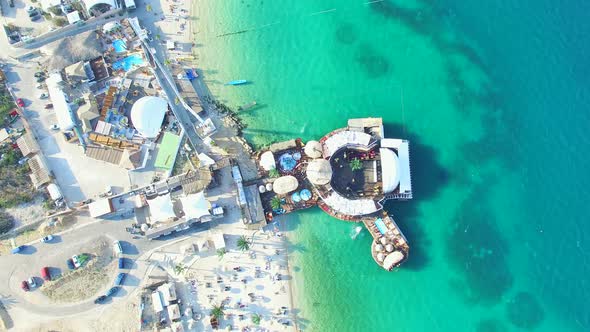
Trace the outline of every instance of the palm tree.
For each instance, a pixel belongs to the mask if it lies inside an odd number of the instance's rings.
[[[223,259],[224,256],[227,252],[225,248],[220,248],[222,249],[218,249],[217,252],[218,257],[220,260]]]
[[[251,317],[252,322],[256,325],[260,325],[259,324],[261,320],[261,316],[260,315],[255,313]]]
[[[164,62],[165,66],[169,66],[171,63],[169,59],[165,59]]]
[[[362,163],[358,158],[354,158],[350,163],[351,170],[354,171],[362,169]]]
[[[186,267],[181,264],[177,264],[174,268],[175,273],[178,275],[182,273],[186,268]]]
[[[244,235],[243,235],[239,237],[237,241],[237,246],[241,251],[245,251],[249,250],[250,246],[250,244]]]
[[[214,304],[210,312],[211,315],[215,317],[219,320],[221,320],[222,317],[223,319],[224,313],[224,309],[223,305]]]
[[[273,210],[277,210],[281,208],[281,200],[278,196],[274,196],[271,200],[271,207]]]
[[[275,178],[279,176],[280,175],[278,170],[275,168],[274,168],[269,171],[269,175],[271,178]]]

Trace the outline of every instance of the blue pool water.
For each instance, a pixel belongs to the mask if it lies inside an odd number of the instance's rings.
[[[121,39],[117,39],[112,42],[112,46],[114,47],[115,52],[120,53],[127,51],[126,43],[122,40]]]
[[[116,70],[122,69],[127,72],[135,68],[136,67],[142,66],[146,63],[145,62],[143,58],[140,54],[133,54],[124,58],[113,63],[112,67],[115,71]]]

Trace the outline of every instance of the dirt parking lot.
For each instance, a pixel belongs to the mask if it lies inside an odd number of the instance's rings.
[[[111,276],[116,268],[116,264],[113,258],[113,252],[107,239],[103,237],[95,242],[95,246],[89,249],[86,253],[90,258],[83,266],[75,270],[66,272],[58,279],[54,282],[50,282],[43,285],[41,289],[42,293],[55,302],[65,303],[72,302],[76,302],[90,298],[106,287],[110,280]]]

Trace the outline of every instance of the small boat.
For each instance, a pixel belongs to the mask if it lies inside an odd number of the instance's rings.
[[[244,84],[248,82],[247,80],[235,80],[225,83],[225,85],[240,85]]]

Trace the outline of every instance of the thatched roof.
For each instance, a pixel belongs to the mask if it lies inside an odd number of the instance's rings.
[[[331,181],[332,175],[332,169],[329,161],[324,159],[315,159],[310,161],[308,165],[306,170],[306,174],[310,182],[316,185],[323,185],[327,184]]]
[[[312,158],[321,158],[322,156],[322,147],[320,143],[317,141],[313,140],[308,142],[307,143],[304,148],[304,151],[306,155]]]
[[[288,175],[286,176],[282,176],[275,180],[273,184],[273,188],[274,192],[280,195],[286,194],[293,191],[297,189],[298,185],[298,181],[294,176]]]
[[[80,61],[87,61],[95,58],[99,56],[103,53],[102,46],[95,31],[91,31],[64,38],[47,45],[48,51],[52,53],[47,64],[49,70],[60,70],[64,68]]]
[[[272,169],[276,169],[276,162],[273,154],[271,151],[267,151],[263,153],[262,153],[260,157],[260,165],[264,170],[269,171]]]

